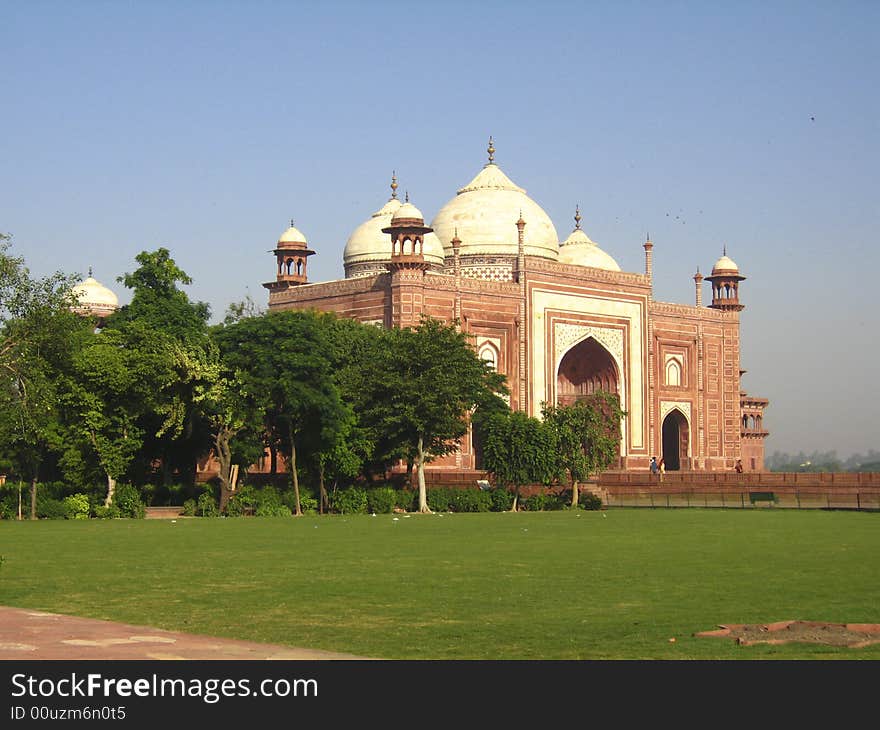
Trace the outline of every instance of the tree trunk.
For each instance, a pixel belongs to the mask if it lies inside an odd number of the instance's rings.
[[[510,511],[515,513],[518,509],[518,505],[519,493],[520,489],[519,485],[516,485],[514,491],[514,497],[512,505]]]
[[[291,446],[291,459],[290,466],[292,474],[292,480],[294,489],[295,501],[295,516],[299,516],[303,515],[301,507],[299,487],[296,460],[296,451],[294,435],[295,433],[292,425],[289,430]]]
[[[319,465],[319,513],[324,515],[325,507],[329,512],[329,501],[326,489],[325,490],[324,473],[324,466],[322,461]]]
[[[432,513],[427,502],[425,478],[424,477],[424,457],[423,438],[420,436],[418,440],[418,454],[416,467],[417,471],[419,495],[419,513]]]
[[[571,507],[576,508],[578,504],[579,498],[579,483],[577,479],[572,479],[572,496]]]
[[[224,513],[231,495],[232,491],[230,483],[231,463],[231,451],[229,447],[229,433],[227,427],[219,427],[215,436],[215,448],[217,455],[219,466],[220,495],[219,508],[220,515]]]
[[[104,506],[105,508],[109,508],[113,502],[116,484],[116,480],[107,472],[107,483],[108,487],[107,491],[107,495],[105,499]]]
[[[23,517],[22,512],[22,491],[23,483],[20,479],[18,489],[18,512],[17,517],[18,521],[22,521]]]
[[[37,520],[36,511],[37,482],[36,475],[31,479],[30,502],[30,520]]]

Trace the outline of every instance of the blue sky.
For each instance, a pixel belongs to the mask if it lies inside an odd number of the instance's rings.
[[[309,261],[312,281],[342,277],[342,249],[350,233],[388,198],[391,170],[429,220],[484,165],[488,135],[495,137],[496,162],[547,211],[563,239],[572,230],[575,204],[580,205],[583,229],[628,271],[643,271],[645,234],[650,232],[654,247],[655,299],[693,304],[695,269],[707,274],[724,247],[748,278],[741,286],[743,387],[769,399],[767,451],[836,450],[842,456],[880,447],[877,315],[872,277],[880,268],[878,233],[880,2],[338,2],[0,1],[0,224],[35,274],[89,271],[129,301],[116,277],[135,268],[136,253],[164,246],[194,281],[189,296],[210,303],[216,318],[248,295],[263,306],[275,263],[269,251],[292,217],[318,254]]]

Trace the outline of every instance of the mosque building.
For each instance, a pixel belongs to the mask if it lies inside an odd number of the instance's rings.
[[[275,280],[267,282],[269,311],[314,308],[386,327],[415,326],[424,314],[447,322],[456,321],[471,336],[478,355],[507,377],[510,407],[540,417],[542,403],[566,404],[600,389],[618,394],[623,411],[618,469],[648,469],[651,456],[664,459],[667,470],[732,470],[739,459],[747,471],[763,470],[765,432],[762,421],[767,399],[751,397],[741,389],[740,338],[740,283],[746,279],[725,250],[707,277],[696,273],[694,305],[655,301],[652,294],[652,241],[644,241],[645,272],[627,272],[582,229],[579,209],[572,232],[562,241],[547,213],[493,161],[495,150],[490,137],[488,163],[425,224],[424,215],[410,200],[399,200],[394,176],[391,198],[351,233],[343,253],[344,279],[324,282],[308,282],[307,259],[314,254],[305,236],[291,224],[274,246]],[[476,469],[481,464],[469,434],[455,453],[431,463],[433,469]],[[711,303],[703,306],[703,279],[711,283]]]

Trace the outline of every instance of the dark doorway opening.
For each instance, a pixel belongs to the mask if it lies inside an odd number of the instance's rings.
[[[557,375],[557,405],[570,405],[579,399],[598,391],[604,391],[618,395],[618,379],[616,366],[609,352],[593,338],[589,337],[575,346],[562,358]]]
[[[672,410],[664,419],[662,427],[662,457],[664,461],[666,471],[676,471],[682,469],[682,464],[686,463],[688,450],[688,427],[687,420],[679,410]]]

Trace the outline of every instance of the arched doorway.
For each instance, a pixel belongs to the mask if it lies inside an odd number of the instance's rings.
[[[609,352],[593,338],[589,337],[571,348],[561,360],[557,376],[557,405],[570,405],[580,398],[602,390],[618,395],[618,379],[617,368],[613,359]]]
[[[681,469],[683,463],[687,464],[689,437],[689,426],[686,418],[679,410],[674,409],[663,419],[662,430],[662,455],[666,471],[676,471]]]

